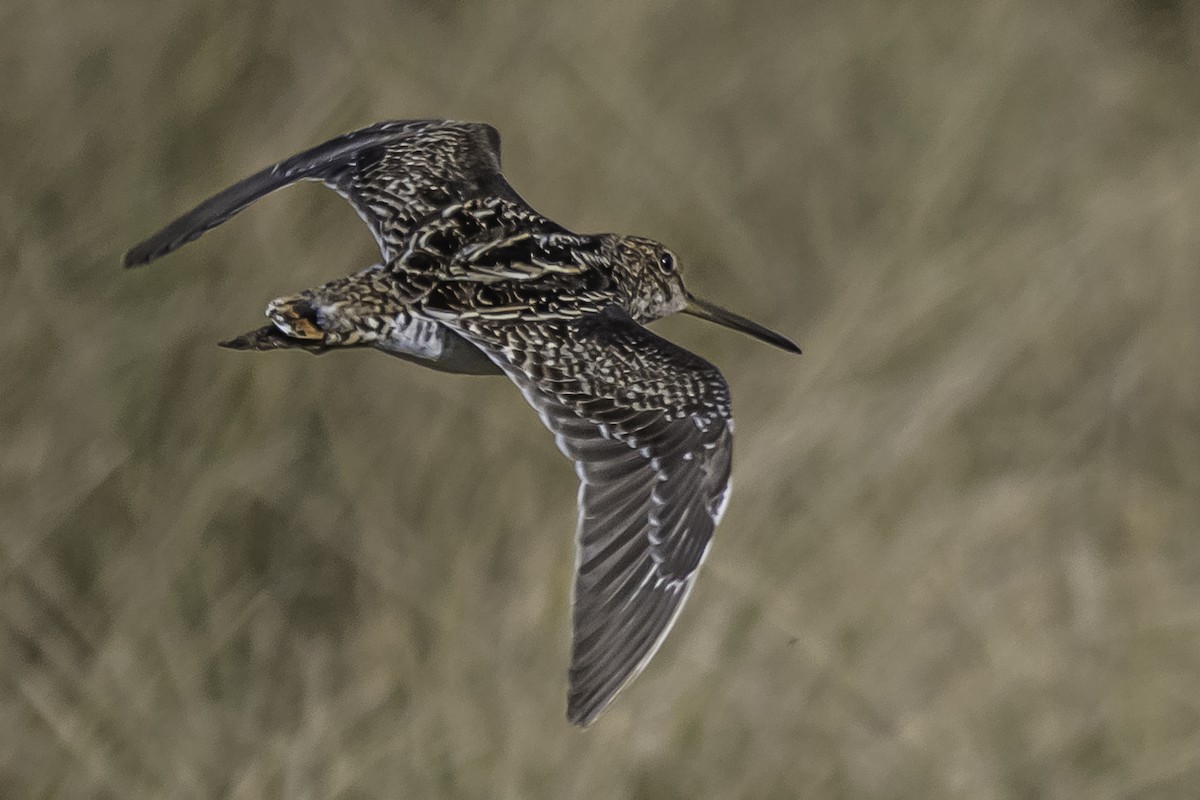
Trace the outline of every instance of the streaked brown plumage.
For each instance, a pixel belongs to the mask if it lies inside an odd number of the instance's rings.
[[[323,181],[349,200],[370,228],[381,250],[381,263],[323,286],[269,303],[269,324],[222,344],[239,350],[300,349],[320,353],[347,346],[370,346],[435,369],[468,374],[505,374],[516,384],[576,467],[581,483],[567,717],[576,724],[588,725],[642,668],[660,645],[687,597],[728,498],[733,428],[727,383],[713,365],[644,329],[643,324],[682,310],[739,329],[794,353],[800,349],[776,333],[691,296],[684,288],[673,253],[655,241],[634,236],[574,234],[536,212],[518,196],[500,173],[499,135],[490,125],[427,120],[386,122],[337,138],[271,167],[219,193],[127,252],[125,266],[141,265],[173,251],[275,189],[306,179]]]

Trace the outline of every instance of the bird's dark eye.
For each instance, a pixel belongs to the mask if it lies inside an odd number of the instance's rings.
[[[659,265],[662,272],[667,274],[672,273],[675,269],[675,259],[669,252],[663,252],[659,257]]]

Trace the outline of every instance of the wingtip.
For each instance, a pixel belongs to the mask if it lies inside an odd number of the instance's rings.
[[[608,710],[617,696],[632,680],[640,670],[636,670],[632,675],[628,675],[618,683],[615,689],[611,687],[604,691],[588,690],[581,686],[572,685],[568,692],[567,703],[567,719],[571,724],[580,728],[588,728],[603,714]]]
[[[124,253],[122,260],[122,266],[127,269],[139,267],[149,263],[164,253],[151,245],[151,241],[147,240],[136,244]]]
[[[597,706],[594,702],[590,707],[580,702],[575,698],[568,698],[567,720],[570,724],[581,729],[586,729],[593,723],[608,703],[603,703]]]

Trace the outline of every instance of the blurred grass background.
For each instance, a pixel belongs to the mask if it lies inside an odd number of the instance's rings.
[[[0,797],[7,798],[705,798],[1193,798],[1200,783],[1200,11],[1187,2],[684,2],[424,4],[370,0],[334,10],[299,3],[30,1],[0,9],[0,343]],[[506,172],[530,202],[571,228],[649,234],[680,252],[691,288],[797,338],[806,350],[799,360],[695,320],[666,320],[657,330],[723,366],[739,418],[734,497],[690,606],[656,660],[588,732],[564,722],[574,474],[507,382],[440,375],[374,353],[245,355],[213,344],[258,324],[264,302],[374,262],[371,238],[336,195],[308,185],[271,198],[168,260],[136,273],[117,267],[122,250],[211,192],[297,150],[378,119],[426,116],[488,120],[504,133]]]

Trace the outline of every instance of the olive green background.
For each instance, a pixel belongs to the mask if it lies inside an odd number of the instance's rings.
[[[1182,3],[983,1],[431,3],[29,2],[0,9],[0,798],[1192,798],[1200,786],[1200,12]],[[572,229],[641,233],[677,250],[690,288],[798,339],[799,359],[693,318],[666,320],[655,329],[721,366],[733,389],[738,426],[732,502],[688,607],[655,661],[590,730],[577,731],[564,720],[575,475],[507,381],[442,375],[377,354],[231,353],[214,342],[261,324],[265,302],[374,262],[371,237],[337,196],[308,183],[270,198],[177,254],[136,272],[119,269],[122,250],[215,190],[301,148],[380,119],[428,116],[490,121],[504,133],[506,174],[530,202]]]

